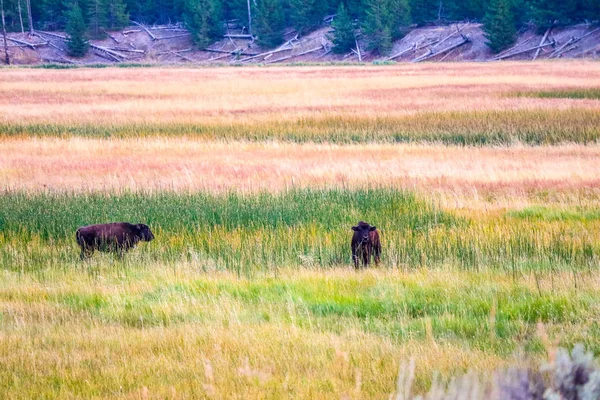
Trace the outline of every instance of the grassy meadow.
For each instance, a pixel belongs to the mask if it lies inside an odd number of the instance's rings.
[[[408,400],[405,365],[415,362],[413,394],[426,393],[434,381],[445,385],[471,370],[482,385],[471,398],[490,398],[496,372],[514,366],[535,368],[554,361],[556,347],[572,348],[577,342],[600,356],[600,177],[600,68],[592,60],[559,62],[413,65],[209,68],[0,69],[0,398],[157,398],[367,398]],[[148,223],[157,238],[124,255],[98,254],[82,263],[74,234],[79,226],[111,221]],[[362,219],[379,228],[383,247],[382,265],[355,272],[351,264],[351,227]]]

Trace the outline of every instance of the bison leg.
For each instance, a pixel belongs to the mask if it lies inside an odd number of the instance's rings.
[[[380,262],[381,247],[375,246],[374,249],[374,260],[376,265],[378,265]]]
[[[93,249],[90,248],[84,245],[82,245],[81,248],[80,256],[80,260],[84,261],[85,260],[90,258],[93,253]]]
[[[370,260],[370,253],[368,250],[364,250],[362,255],[363,261],[364,266],[365,268],[369,266]]]
[[[357,254],[355,253],[353,253],[352,257],[355,269],[359,269],[359,258]]]

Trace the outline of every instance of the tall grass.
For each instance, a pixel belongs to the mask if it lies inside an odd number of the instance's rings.
[[[515,95],[521,97],[555,98],[582,99],[600,99],[600,88],[575,88],[571,89],[560,89],[550,90],[528,91],[521,91],[516,93]]]
[[[560,345],[568,347],[580,341],[597,354],[600,333],[593,321],[597,314],[599,274],[591,273],[575,288],[570,273],[541,274],[539,282],[526,279],[513,280],[500,272],[474,272],[451,268],[433,271],[424,269],[410,272],[373,270],[362,273],[338,269],[326,272],[304,270],[262,274],[251,279],[239,279],[235,273],[203,273],[182,263],[175,267],[157,263],[119,268],[105,264],[97,275],[90,275],[80,268],[51,271],[44,276],[0,271],[0,398],[208,398],[339,398],[349,393],[355,398],[388,398],[394,389],[399,363],[414,357],[416,364],[414,393],[424,392],[437,371],[443,382],[469,369],[485,374],[515,362],[514,353],[519,352],[534,366],[544,360],[544,342],[536,333],[537,322],[543,321],[551,338],[561,337]],[[520,357],[520,365],[528,364]]]
[[[600,248],[597,240],[600,224],[598,220],[541,220],[520,215],[460,217],[439,209],[407,192],[393,189],[331,190],[299,189],[275,194],[247,194],[231,193],[219,195],[205,193],[179,194],[169,192],[149,193],[34,194],[7,192],[0,196],[0,262],[5,269],[38,271],[79,263],[74,233],[78,226],[111,221],[143,222],[149,224],[156,236],[156,241],[142,246],[126,257],[137,261],[188,262],[206,269],[230,270],[245,274],[260,270],[276,270],[281,267],[331,267],[350,264],[350,227],[362,219],[378,226],[382,233],[385,265],[404,268],[456,264],[467,269],[498,268],[514,274],[533,270],[586,269],[596,265]]]
[[[600,139],[600,113],[594,110],[574,109],[566,110],[471,111],[463,112],[429,112],[400,117],[371,117],[337,116],[314,118],[302,118],[295,121],[275,121],[246,123],[240,122],[218,123],[190,123],[168,122],[144,123],[114,123],[108,122],[88,124],[82,122],[70,124],[58,123],[0,123],[0,136],[63,137],[145,137],[158,136],[162,137],[185,136],[208,140],[241,140],[260,141],[273,139],[295,142],[363,143],[382,142],[395,143],[428,142],[456,145],[504,145],[518,143],[537,145],[548,145],[564,143],[598,143]]]

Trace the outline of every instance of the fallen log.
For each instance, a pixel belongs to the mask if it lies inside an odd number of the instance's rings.
[[[299,34],[297,32],[296,35],[291,39],[287,41],[281,45],[276,48],[276,50],[286,48],[289,46],[293,47],[293,42],[297,41],[298,39]],[[294,31],[290,32],[293,33],[293,32]]]
[[[176,52],[172,51],[169,53],[171,54],[181,58],[182,59],[191,62],[196,62],[196,61],[185,56]]]
[[[146,52],[144,50],[132,49],[117,47],[119,48],[108,48],[109,50],[116,51],[121,51],[135,53],[146,54]]]
[[[448,52],[438,61],[441,62],[442,62],[452,54],[453,54],[456,49],[456,48]]]
[[[467,36],[461,34],[463,38],[463,41],[454,45],[448,47],[444,49],[437,52],[432,52],[430,53],[414,59],[412,62],[421,62],[439,55],[455,49],[471,41],[470,40]]]
[[[411,52],[420,50],[424,48],[433,44],[435,44],[439,41],[435,40],[434,40],[429,42],[428,42],[420,46],[415,42],[411,48],[407,49],[395,54],[390,57],[387,58],[386,61],[392,60],[401,56],[407,54]]]
[[[153,34],[151,33],[149,29],[148,29],[142,24],[135,21],[130,21],[134,24],[141,27],[142,29],[146,31],[146,33],[150,36],[153,41],[156,41],[157,39],[157,37]]]
[[[223,54],[219,56],[212,58],[211,57],[208,61],[210,62],[219,60],[225,58],[230,57],[234,57],[237,55],[232,53],[233,54]]]
[[[251,40],[255,38],[254,37],[253,35],[245,34],[227,34],[223,35],[224,38],[235,39],[247,39]]]
[[[154,26],[147,29],[152,30],[162,30],[176,32],[188,32],[188,30],[184,28],[172,27],[164,27]]]
[[[140,32],[143,30],[135,29],[130,29],[132,30],[127,30],[122,32],[122,34],[126,36],[127,35],[131,33],[135,33]]]
[[[117,57],[110,54],[110,53],[98,51],[94,51],[94,54],[98,56],[106,59],[110,61],[121,62],[122,60]]]
[[[562,52],[565,53],[566,53],[572,50],[574,50],[580,47],[578,46],[580,45],[574,44],[573,44],[567,48]]]
[[[119,62],[125,60],[123,59],[127,59],[127,56],[123,54],[117,52],[104,47],[89,43],[90,48],[109,54],[110,54],[110,56],[116,59],[120,59]],[[58,38],[66,42],[69,39],[66,37],[55,33],[43,31],[37,31],[42,34]]]
[[[111,39],[118,44],[120,44],[120,41],[118,40],[112,35],[105,30],[103,30],[101,31],[105,34]]]
[[[59,51],[64,52],[66,52],[66,50],[57,46],[50,41],[48,41],[48,45]]]
[[[495,57],[498,57],[507,54],[512,51],[529,42],[534,37],[530,37],[522,42],[517,44],[516,45],[497,54]]]
[[[539,44],[540,45],[544,44],[553,26],[550,26],[546,31],[541,40]],[[541,47],[538,47],[532,59],[532,61],[536,60],[541,50]]]
[[[252,53],[239,52],[237,51],[241,49],[237,49],[232,51],[221,50],[217,49],[211,49],[205,48],[200,50],[210,52],[227,54],[232,55],[236,55],[253,56],[257,56],[260,54]]]
[[[21,45],[26,46],[34,50],[36,50],[36,46],[46,45],[48,43],[38,43],[40,44],[35,43],[31,43],[12,38],[7,37],[6,39],[15,43],[17,43]]]
[[[386,58],[385,60],[388,61],[392,60],[410,52],[416,49],[416,43],[413,43],[413,44],[410,48],[406,49],[394,54],[393,55]]]
[[[154,40],[162,40],[178,38],[182,37],[186,37],[192,34],[189,33],[188,31],[188,33],[176,35],[169,36],[163,37],[158,37]]]
[[[513,53],[504,55],[499,57],[497,56],[492,59],[495,60],[500,60],[511,57],[531,51],[551,45],[555,45],[555,44],[554,40],[550,42],[536,46],[525,49],[518,52]]]
[[[271,51],[262,53],[239,60],[239,62],[246,62],[253,59],[261,57],[266,57],[280,52],[292,50],[293,48],[294,47],[290,47],[288,48],[282,49],[278,49]]]
[[[322,46],[315,48],[296,54],[291,55],[284,57],[279,58],[279,59],[272,60],[267,64],[271,64],[287,60],[289,59],[298,57],[324,49],[324,48],[325,47]]]
[[[576,43],[581,40],[591,35],[600,30],[600,28],[597,28],[577,38],[573,37],[570,38],[570,40],[553,52],[549,57],[549,58],[553,58],[558,57],[564,52],[563,49],[572,44]]]
[[[456,31],[449,35],[443,39],[439,41],[439,42],[432,46],[432,50],[433,49],[439,46],[456,35],[461,33],[460,30],[467,26],[470,23],[466,23],[463,27],[459,28],[457,24],[456,27]]]
[[[324,53],[321,55],[317,57],[319,59],[331,53],[332,51],[332,49],[327,50],[325,53]]]
[[[192,48],[185,48],[187,49],[177,50],[169,50],[156,53],[156,55],[160,55],[169,54],[173,52],[178,53],[182,53],[192,51]]]
[[[553,58],[558,56],[563,52],[563,48],[564,49],[571,44],[575,43],[575,37],[571,36],[571,38],[566,42],[558,48],[551,53],[548,58]]]

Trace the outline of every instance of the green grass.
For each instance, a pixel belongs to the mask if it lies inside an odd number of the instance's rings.
[[[521,219],[544,221],[577,221],[582,222],[600,220],[600,210],[596,209],[583,209],[576,207],[568,209],[562,209],[553,207],[537,206],[533,206],[522,209],[508,212],[508,216]]]
[[[419,142],[432,142],[454,145],[505,145],[517,143],[536,145],[548,145],[564,143],[598,143],[600,139],[600,114],[595,110],[572,109],[568,110],[540,110],[461,112],[433,112],[401,117],[365,117],[337,116],[318,118],[308,118],[287,122],[196,124],[192,123],[118,124],[80,124],[29,123],[25,124],[5,123],[0,125],[0,137],[22,136],[41,137],[121,137],[186,136],[208,140],[242,140],[261,141],[274,139],[301,143],[310,142],[355,143],[387,142],[392,143]]]
[[[575,88],[573,89],[567,89],[549,90],[521,92],[517,92],[515,95],[518,97],[526,97],[549,98],[557,98],[580,99],[600,99],[600,88]]]
[[[81,265],[74,233],[79,226],[112,221],[146,222],[156,235],[156,241],[142,244],[126,256],[125,263],[190,263],[204,270],[227,270],[246,275],[259,271],[276,271],[282,266],[300,268],[330,268],[351,263],[350,240],[352,233],[350,228],[361,219],[378,226],[382,234],[384,266],[406,268],[457,265],[467,269],[496,268],[511,274],[548,270],[585,270],[597,267],[600,245],[597,239],[600,228],[600,220],[584,215],[580,218],[525,218],[522,214],[458,216],[440,209],[408,192],[384,188],[355,190],[333,189],[299,189],[277,194],[260,193],[250,194],[231,193],[219,195],[205,193],[179,194],[170,192],[146,193],[33,194],[6,192],[0,195],[0,268],[16,271],[43,271]],[[94,261],[86,265],[93,269],[104,262],[115,262],[114,257],[96,255]]]
[[[206,397],[217,392],[217,397],[271,398],[298,397],[338,398],[345,393],[353,393],[355,398],[387,398],[393,392],[399,364],[413,356],[417,364],[416,391],[424,391],[437,371],[444,381],[471,368],[484,375],[513,362],[518,351],[534,366],[545,359],[545,348],[536,332],[538,321],[543,322],[551,338],[560,336],[560,345],[568,348],[579,342],[599,354],[600,330],[594,322],[598,310],[597,274],[585,275],[577,288],[567,274],[540,274],[536,283],[527,276],[514,281],[501,272],[471,272],[458,269],[403,271],[398,270],[357,272],[337,269],[328,272],[283,270],[280,275],[262,274],[245,280],[228,273],[205,274],[182,264],[171,266],[155,263],[118,269],[105,264],[97,276],[76,268],[55,271],[45,276],[0,271],[0,333],[3,339],[0,349],[0,397],[5,398],[107,397],[118,398],[140,398],[146,386],[150,397],[173,398],[173,391],[183,397]]]

